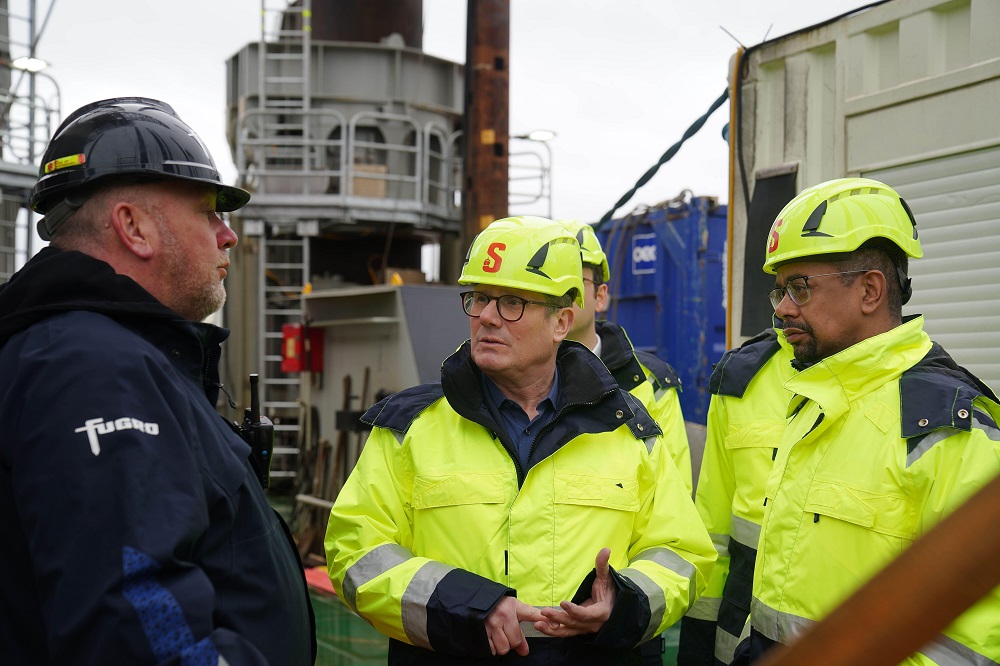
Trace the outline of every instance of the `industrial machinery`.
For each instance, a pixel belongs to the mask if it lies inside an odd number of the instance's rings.
[[[424,283],[421,262],[424,246],[455,244],[461,228],[460,185],[463,72],[460,64],[425,54],[421,49],[421,1],[351,3],[299,0],[293,3],[262,0],[262,38],[243,47],[227,63],[228,138],[239,173],[238,184],[254,192],[251,202],[231,220],[242,241],[233,252],[234,277],[224,319],[233,332],[228,345],[224,380],[245,397],[248,387],[240,384],[251,371],[260,373],[261,411],[273,420],[276,436],[271,476],[274,485],[295,479],[304,461],[299,458],[303,403],[299,372],[282,372],[283,327],[309,325],[310,314],[302,307],[302,292],[325,293],[343,287],[372,287],[390,283]],[[432,332],[439,320],[428,319],[425,324]]]
[[[59,124],[61,116],[59,87],[54,78],[41,70],[48,64],[36,57],[36,46],[40,36],[34,0],[27,3],[27,16],[10,13],[7,0],[0,0],[0,282],[6,281],[38,248],[27,203],[28,197],[37,177],[39,159],[51,134]]]

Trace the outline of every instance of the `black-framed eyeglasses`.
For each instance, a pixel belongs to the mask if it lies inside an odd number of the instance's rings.
[[[795,305],[802,306],[809,302],[811,295],[810,286],[807,281],[812,278],[839,275],[843,275],[861,273],[867,272],[873,269],[856,270],[796,277],[789,280],[784,287],[777,287],[771,290],[768,295],[770,302],[776,311],[786,293]]]
[[[497,309],[500,317],[509,322],[517,322],[522,318],[526,304],[531,304],[549,307],[554,307],[551,303],[528,300],[512,294],[506,294],[498,296],[490,296],[481,292],[474,291],[460,292],[463,309],[468,316],[478,318],[487,307],[491,301],[497,301]]]

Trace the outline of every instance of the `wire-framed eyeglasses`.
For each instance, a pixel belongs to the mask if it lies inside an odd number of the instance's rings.
[[[468,316],[478,318],[487,307],[491,301],[496,301],[499,315],[508,322],[517,322],[522,318],[526,305],[531,304],[549,307],[553,307],[552,303],[528,300],[512,294],[506,294],[498,296],[490,296],[481,292],[474,291],[460,292],[463,309]]]
[[[861,273],[867,272],[872,269],[856,270],[796,277],[789,280],[784,287],[776,287],[769,292],[768,297],[774,309],[777,310],[785,295],[787,294],[794,304],[800,306],[804,305],[809,302],[811,295],[810,286],[807,281],[812,278],[839,275],[843,275]]]

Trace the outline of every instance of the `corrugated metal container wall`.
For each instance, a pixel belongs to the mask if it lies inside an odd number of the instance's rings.
[[[713,198],[696,197],[687,202],[656,208],[611,221],[598,231],[611,268],[609,291],[611,298],[607,319],[623,326],[635,347],[655,354],[672,365],[680,376],[683,388],[680,398],[685,420],[705,424],[709,402],[708,381],[713,365],[725,351],[725,325],[723,260],[726,242],[726,207],[717,205]]]
[[[867,173],[871,177],[892,184],[913,210],[924,254],[923,259],[911,261],[909,274],[913,279],[913,298],[904,308],[904,314],[924,314],[927,334],[958,358],[959,362],[995,389],[1000,387],[1000,298],[996,295],[1000,281],[1000,149],[994,148],[935,160]]]

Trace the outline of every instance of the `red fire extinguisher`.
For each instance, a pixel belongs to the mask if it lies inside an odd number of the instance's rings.
[[[281,370],[286,373],[301,372],[323,372],[323,329],[310,327],[305,323],[289,323],[282,326],[282,353]]]

